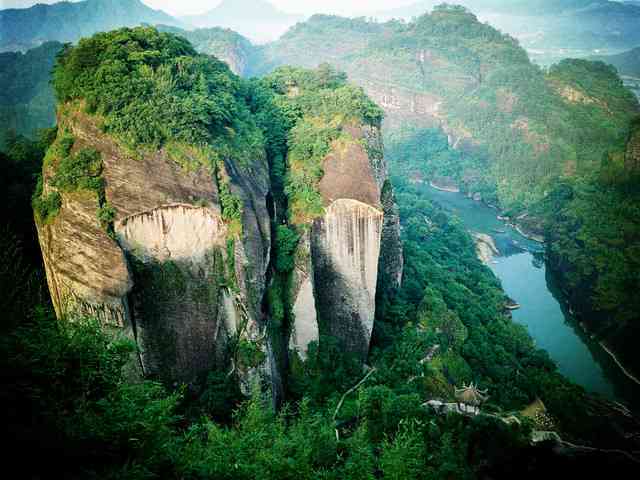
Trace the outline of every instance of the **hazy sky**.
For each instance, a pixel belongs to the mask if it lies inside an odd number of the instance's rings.
[[[271,0],[272,3],[285,12],[309,14],[318,13],[332,13],[346,15],[352,15],[379,10],[385,10],[414,3],[417,0]],[[180,15],[204,12],[216,6],[222,0],[141,0],[146,4],[156,9],[161,9],[173,15]],[[59,0],[0,0],[0,8],[22,8],[30,6],[36,3],[55,3]]]

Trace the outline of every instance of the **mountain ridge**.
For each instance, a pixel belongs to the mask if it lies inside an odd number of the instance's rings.
[[[37,4],[29,8],[0,10],[0,51],[23,51],[37,46],[46,41],[73,42],[97,32],[123,27],[130,27],[145,23],[155,24],[160,23],[178,26],[184,25],[181,21],[160,10],[155,10],[147,6],[140,0],[85,0],[78,2],[61,2],[53,4]]]

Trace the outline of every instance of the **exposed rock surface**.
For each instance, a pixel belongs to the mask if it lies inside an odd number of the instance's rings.
[[[490,264],[494,256],[500,256],[500,252],[497,248],[493,239],[490,235],[477,233],[472,234],[476,244],[476,250],[479,261],[480,259],[484,264],[488,265]]]
[[[377,294],[389,299],[395,295],[400,287],[402,279],[404,262],[402,242],[400,235],[400,216],[393,189],[390,182],[385,182],[382,189],[381,200],[383,208],[383,222],[379,264],[378,271],[378,279]]]
[[[325,204],[325,214],[314,221],[298,246],[296,268],[294,275],[294,306],[295,322],[290,345],[304,356],[309,343],[324,335],[335,337],[344,348],[364,359],[367,355],[374,322],[377,286],[380,274],[397,288],[402,277],[402,250],[399,238],[399,219],[390,184],[385,184],[387,172],[383,157],[380,133],[376,128],[354,126],[347,129],[354,141],[335,141],[323,164],[324,175],[318,187]],[[390,242],[381,249],[383,237]]]
[[[48,284],[54,307],[58,316],[62,316],[65,312],[73,311],[83,315],[93,315],[105,324],[130,329],[131,325],[128,308],[127,295],[132,286],[124,254],[116,242],[112,240],[100,226],[96,217],[98,201],[94,194],[85,192],[64,195],[61,211],[51,225],[38,225],[39,239],[43,255]]]
[[[324,217],[314,222],[312,233],[311,248],[314,270],[315,284],[320,286],[316,291],[316,299],[321,332],[335,337],[351,352],[359,354],[363,360],[367,356],[375,315],[375,298],[383,218],[383,212],[377,208],[352,199],[337,199],[327,208]]]
[[[113,239],[99,224],[97,216],[99,206],[97,195],[93,191],[62,192],[62,209],[51,223],[37,225],[49,283],[57,315],[94,314],[104,323],[127,329],[139,344],[142,369],[146,375],[159,376],[168,381],[191,381],[213,367],[229,364],[233,353],[227,348],[241,339],[259,343],[265,329],[261,308],[270,249],[270,231],[266,200],[269,188],[267,163],[264,157],[254,159],[250,173],[228,163],[224,164],[231,192],[242,201],[242,236],[233,235],[222,215],[216,178],[207,166],[188,170],[173,161],[165,150],[137,152],[135,159],[112,138],[102,133],[93,118],[71,109],[63,109],[59,119],[59,131],[69,129],[75,140],[74,151],[88,146],[101,153],[106,201],[114,208]],[[269,365],[241,365],[236,362],[235,368],[244,379],[259,371],[269,374]],[[49,181],[56,164],[45,169],[45,191],[52,189]]]
[[[294,299],[293,312],[295,321],[290,338],[289,347],[297,352],[304,360],[309,343],[319,340],[319,333],[315,303],[313,267],[311,259],[310,230],[306,230],[303,234],[298,244],[292,283],[292,295]]]
[[[62,209],[52,221],[37,225],[49,283],[58,316],[95,315],[105,324],[120,327],[139,344],[142,372],[169,382],[191,382],[212,368],[234,369],[247,389],[249,379],[269,378],[276,390],[280,375],[267,333],[263,309],[271,249],[271,223],[267,204],[270,188],[267,161],[262,155],[247,166],[229,161],[217,164],[217,174],[186,147],[181,154],[194,156],[188,162],[170,149],[129,151],[100,129],[96,118],[66,105],[59,115],[59,132],[67,131],[74,137],[73,152],[89,147],[100,152],[105,195],[100,201],[95,191],[62,192]],[[305,227],[297,247],[291,294],[294,319],[288,345],[305,357],[309,344],[324,335],[335,337],[345,350],[364,360],[368,352],[376,311],[376,294],[394,295],[400,285],[403,265],[399,215],[387,173],[379,128],[351,124],[333,144],[323,163],[323,177],[317,186],[324,202],[324,214]],[[223,215],[220,195],[222,180],[242,206],[241,233]],[[110,234],[97,218],[104,201],[114,210]],[[55,159],[44,169],[45,193],[55,189],[51,180],[59,163]],[[243,354],[237,354],[242,342]]]

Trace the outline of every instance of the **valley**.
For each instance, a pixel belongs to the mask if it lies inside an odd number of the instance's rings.
[[[5,380],[0,411],[12,441],[6,454],[30,478],[318,479],[496,480],[576,475],[591,479],[638,468],[640,445],[640,358],[636,353],[640,335],[640,113],[637,67],[638,2],[461,0],[461,6],[427,0],[353,17],[316,13],[292,14],[265,0],[221,1],[200,14],[171,16],[139,0],[86,0],[0,10],[0,240],[0,371]],[[40,461],[19,464],[23,452]],[[344,4],[361,13],[369,6]]]
[[[513,320],[526,326],[537,346],[546,350],[554,361],[558,363],[559,371],[565,376],[588,390],[635,406],[640,388],[636,382],[626,376],[602,347],[585,332],[564,302],[561,292],[544,265],[544,246],[523,237],[512,227],[497,219],[496,211],[461,194],[440,192],[425,186],[423,190],[425,197],[444,206],[451,214],[459,217],[470,231],[492,236],[500,254],[492,258],[488,265],[499,279],[506,294],[522,307],[512,312]]]

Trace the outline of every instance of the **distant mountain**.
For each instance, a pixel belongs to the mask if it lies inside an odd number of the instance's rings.
[[[47,42],[25,53],[15,52],[6,52],[0,53],[0,117],[3,121],[0,125],[0,138],[10,129],[21,135],[31,136],[39,129],[53,126],[55,122],[55,104],[53,90],[50,84],[50,78],[56,55],[62,48],[62,44],[58,42]]]
[[[0,10],[0,51],[23,51],[41,44],[47,41],[74,42],[81,38],[99,31],[106,31],[125,26],[133,26],[145,23],[154,24],[181,25],[180,21],[161,11],[151,9],[139,0],[87,0],[78,2],[61,2],[50,5],[38,4],[26,9],[12,9]]]
[[[629,76],[633,77],[640,78],[640,47],[624,52],[620,54],[607,56],[594,56],[590,58],[593,60],[600,60],[612,65],[616,68],[621,75]]]
[[[227,63],[234,73],[241,76],[245,76],[257,51],[256,47],[245,37],[232,30],[218,27],[197,29],[189,31],[176,27],[161,25],[156,26],[161,31],[172,33],[181,36],[189,41],[198,52],[214,56]]]
[[[467,7],[475,13],[506,13],[516,15],[546,15],[587,8],[593,5],[611,3],[606,0],[456,0],[450,3]],[[385,21],[392,18],[408,20],[421,15],[428,11],[432,10],[434,6],[445,3],[441,0],[420,0],[414,3],[401,7],[373,12],[371,16]]]
[[[455,0],[453,3],[462,5],[470,9],[482,20],[518,39],[523,46],[534,53],[542,63],[550,63],[568,56],[583,57],[602,51],[615,51],[632,48],[640,45],[640,2],[621,2],[602,0]],[[395,18],[409,20],[431,10],[441,0],[421,0],[413,4],[394,9],[369,14],[380,21]]]
[[[265,0],[224,0],[217,7],[203,14],[182,17],[183,21],[195,27],[221,27],[231,29],[249,38],[254,41],[262,43],[276,39],[296,23],[303,20],[303,16],[289,14],[281,11],[269,2]]]

